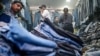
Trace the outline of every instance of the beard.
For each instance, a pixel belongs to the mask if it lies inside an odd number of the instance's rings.
[[[11,8],[12,12],[15,14],[19,13],[20,11],[20,9]]]
[[[20,10],[14,10],[12,11],[16,14],[20,12]]]

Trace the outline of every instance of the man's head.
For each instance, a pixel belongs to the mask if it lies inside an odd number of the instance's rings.
[[[18,1],[14,1],[13,3],[12,1],[11,7],[11,11],[12,9],[13,13],[19,13],[20,12],[23,7],[24,9],[24,4],[23,6],[22,2]]]
[[[42,5],[38,8],[45,10],[46,9],[46,5]]]
[[[68,8],[64,8],[63,11],[66,15],[68,12]]]
[[[54,17],[54,22],[58,22],[57,23],[59,22],[59,17],[57,16]]]

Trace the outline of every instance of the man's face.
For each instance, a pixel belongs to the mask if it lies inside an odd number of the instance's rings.
[[[47,8],[43,7],[38,10],[42,11],[40,12],[43,13],[43,11]]]
[[[41,8],[44,10],[47,8],[43,7]]]
[[[63,13],[68,13],[68,9],[66,8],[65,7],[63,11],[65,12]]]
[[[55,22],[59,22],[59,17],[56,17],[55,20]]]
[[[14,13],[19,13],[21,11],[22,7],[23,6],[19,3],[14,3],[16,4],[12,4],[11,8]]]

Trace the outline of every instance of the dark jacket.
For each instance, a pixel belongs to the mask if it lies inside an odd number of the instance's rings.
[[[3,12],[0,16],[0,21],[7,23],[11,22],[10,21],[10,16],[9,16],[4,13]]]
[[[72,18],[73,18],[71,14],[67,13],[69,14],[64,15],[66,14],[63,14],[61,15],[59,23],[60,21],[61,24],[63,29],[69,31],[73,33],[74,32],[72,22]]]

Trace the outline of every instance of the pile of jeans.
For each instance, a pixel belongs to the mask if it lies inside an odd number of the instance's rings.
[[[86,51],[84,55],[85,56],[100,56],[99,52],[100,54],[100,21],[94,20],[95,21],[91,21],[84,29],[81,33],[83,34],[80,34],[81,38],[82,39],[84,43],[84,47],[88,49]]]
[[[29,32],[25,29],[17,24],[16,19],[13,19],[12,23],[10,24],[8,28],[7,27],[3,28],[0,29],[4,29],[4,31],[2,30],[0,35],[3,36],[4,39],[2,39],[7,41],[3,42],[9,45],[7,46],[10,48],[5,49],[9,51],[5,52],[5,54],[8,54],[5,56],[17,56],[15,55],[20,56],[81,56],[82,52],[81,54],[81,50],[83,46],[82,44],[83,44],[82,40],[77,36],[69,32],[66,32],[61,29],[60,29],[56,27],[47,19],[46,19],[39,24],[32,32]],[[1,49],[6,50],[4,49],[6,48],[2,49],[4,48],[0,48]],[[0,46],[4,46],[2,45],[0,45]],[[9,53],[11,52],[12,54]],[[2,51],[1,53],[3,53]]]
[[[70,32],[66,31],[66,32],[63,30],[55,26],[47,19],[46,19],[43,21],[36,27],[35,28],[32,32],[34,34],[42,37],[43,38],[51,40],[57,43],[58,47],[59,47],[56,52],[58,52],[55,54],[62,56],[67,56],[65,55],[70,56],[78,56],[79,55],[80,56],[81,55],[81,51],[83,44],[82,46],[83,43],[80,38],[81,37],[79,37],[75,35]]]
[[[5,51],[5,49],[8,50],[8,51],[4,52],[1,51],[1,55],[3,52],[5,55],[6,56],[16,56],[16,52],[17,54],[17,56],[19,55],[20,56],[44,56],[49,55],[47,56],[51,55],[51,56],[55,55],[54,49],[57,48],[57,44],[54,42],[53,41],[44,39],[32,34],[32,33],[27,31],[26,29],[19,25],[17,19],[12,19],[12,20],[9,25],[6,25],[2,27],[0,27],[0,36],[4,36],[2,37],[3,39],[1,40],[4,40],[4,43],[7,44],[7,47],[9,47],[10,48],[4,48],[6,47],[5,45],[0,45],[2,50]],[[9,53],[11,52],[7,52],[10,51],[11,51],[12,54]],[[2,46],[4,47],[2,49]]]

